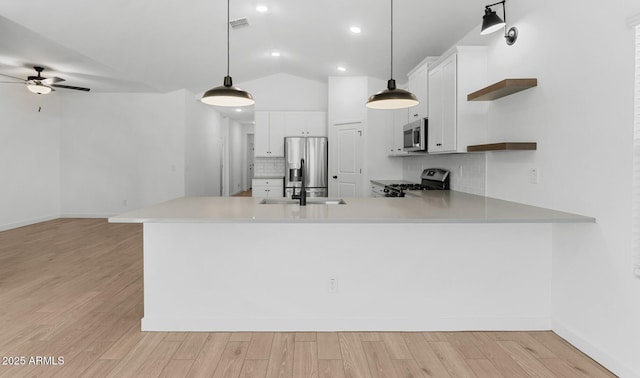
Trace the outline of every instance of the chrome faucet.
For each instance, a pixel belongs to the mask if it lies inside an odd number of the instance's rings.
[[[306,202],[307,194],[305,184],[305,180],[304,159],[301,159],[300,164],[301,186],[300,192],[297,196],[295,193],[295,188],[294,186],[293,192],[292,199],[298,199],[299,201],[300,206],[306,206]]]

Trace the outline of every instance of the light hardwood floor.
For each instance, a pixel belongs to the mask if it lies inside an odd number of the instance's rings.
[[[0,376],[115,377],[159,376],[170,377],[404,377],[609,377],[613,375],[552,332],[435,332],[413,333],[370,332],[362,333],[143,333],[138,330],[143,312],[142,269],[142,227],[134,224],[109,224],[103,219],[59,219],[0,233],[0,355],[5,363],[12,357],[26,357],[25,365],[0,366]],[[29,365],[29,357],[64,357],[64,365]]]
[[[249,190],[241,192],[234,194],[234,196],[241,197],[252,197],[252,189],[249,189]]]

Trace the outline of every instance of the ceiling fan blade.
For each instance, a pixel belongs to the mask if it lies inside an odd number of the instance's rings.
[[[44,80],[42,80],[43,85],[44,84],[52,84],[64,81],[66,80],[58,77],[50,77],[52,78],[48,78]]]
[[[79,87],[73,86],[61,85],[57,84],[48,85],[51,87],[60,88],[77,90],[84,91],[90,91],[90,88]]]
[[[3,76],[11,78],[22,81],[23,82],[24,82],[26,81],[22,78],[15,77],[10,75],[2,74],[0,72],[0,76]]]
[[[23,84],[24,86],[25,82],[21,82],[9,81],[0,81],[0,83],[4,83],[3,84],[7,83],[18,84]]]

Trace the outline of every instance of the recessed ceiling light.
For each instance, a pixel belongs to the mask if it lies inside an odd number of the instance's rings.
[[[259,5],[257,6],[256,7],[256,11],[260,12],[261,13],[266,13],[268,11],[268,7],[264,5]]]
[[[272,51],[271,54],[271,56],[276,57],[280,57],[281,55],[282,54],[278,51]]]
[[[347,69],[346,68],[342,66],[338,66],[337,69],[338,70],[342,72],[345,72]]]
[[[235,111],[238,112],[242,112],[242,109],[240,108],[236,108]]]
[[[351,26],[349,30],[350,30],[352,33],[357,34],[361,33],[361,29],[359,27],[355,26]]]

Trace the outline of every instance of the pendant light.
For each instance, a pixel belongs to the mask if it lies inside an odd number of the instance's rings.
[[[227,107],[236,107],[253,105],[255,102],[251,94],[237,87],[233,86],[232,79],[229,75],[229,0],[227,0],[227,74],[224,78],[223,85],[209,90],[204,93],[201,99],[202,102],[211,105]]]
[[[398,109],[411,107],[419,104],[419,102],[415,95],[410,92],[397,88],[395,80],[393,78],[393,0],[391,0],[391,78],[388,80],[387,89],[381,91],[369,97],[366,106],[372,109]]]

